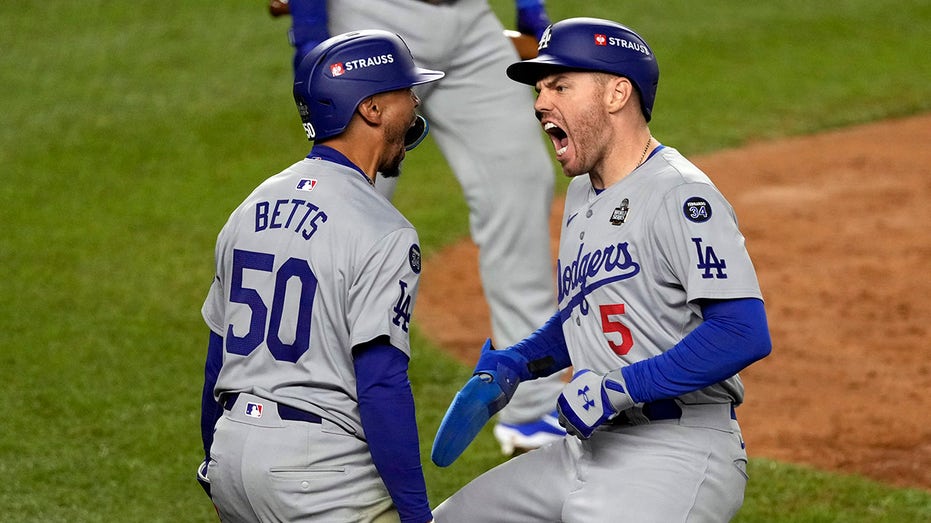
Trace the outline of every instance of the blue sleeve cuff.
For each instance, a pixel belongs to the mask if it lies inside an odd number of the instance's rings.
[[[675,397],[704,388],[729,378],[750,364],[767,356],[771,350],[771,341],[763,301],[753,298],[709,301],[702,305],[703,322],[667,352],[622,368],[622,373],[632,398],[637,402],[646,402]]]
[[[408,377],[408,358],[403,352],[385,341],[366,344],[354,349],[354,364],[361,421],[373,461],[387,488],[398,510],[402,523],[415,522],[421,523],[432,519],[422,468],[413,396]]]
[[[571,362],[562,328],[562,321],[558,311],[541,327],[524,339],[509,348],[521,354],[527,361],[527,366],[533,378],[545,377],[570,366]]]

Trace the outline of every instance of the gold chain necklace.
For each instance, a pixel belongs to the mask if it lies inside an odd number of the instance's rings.
[[[652,141],[652,136],[650,136],[644,148],[637,166],[638,167],[643,164],[644,160],[645,160],[647,152]]]

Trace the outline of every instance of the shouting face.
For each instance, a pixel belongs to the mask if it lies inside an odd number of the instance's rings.
[[[544,77],[536,85],[538,96],[534,106],[537,117],[554,145],[557,159],[566,175],[572,177],[596,171],[607,154],[611,139],[607,110],[603,102],[605,87],[594,75],[582,72],[561,72]]]

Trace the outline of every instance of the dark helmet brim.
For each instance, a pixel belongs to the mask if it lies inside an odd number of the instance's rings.
[[[561,63],[553,57],[546,56],[519,62],[511,64],[506,70],[506,73],[509,78],[517,82],[533,86],[544,77],[561,72],[573,70],[581,70],[577,67],[571,67]]]

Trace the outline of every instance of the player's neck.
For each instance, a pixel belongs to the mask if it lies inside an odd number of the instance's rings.
[[[604,162],[589,174],[593,187],[599,190],[605,189],[622,180],[644,163],[653,149],[658,145],[652,137],[648,128],[643,131],[636,133],[634,138],[627,140],[625,146],[615,149],[613,154],[605,158]]]
[[[354,165],[360,170],[369,181],[370,184],[374,185],[377,172],[378,154],[371,146],[345,135],[340,135],[326,142],[326,145],[338,151],[342,154]]]

